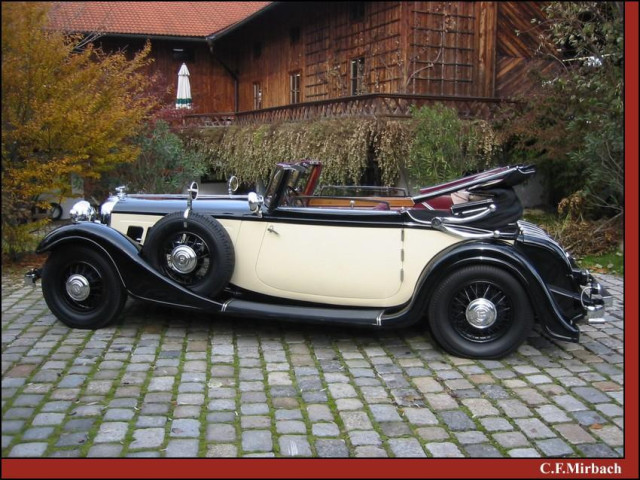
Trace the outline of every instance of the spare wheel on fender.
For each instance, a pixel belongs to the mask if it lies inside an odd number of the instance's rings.
[[[183,286],[203,296],[214,297],[226,286],[230,280],[234,270],[235,256],[232,242],[224,227],[215,218],[191,212],[185,220],[183,212],[175,212],[162,218],[149,231],[142,249],[142,255],[154,268]]]

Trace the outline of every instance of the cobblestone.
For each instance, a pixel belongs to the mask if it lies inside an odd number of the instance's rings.
[[[418,440],[414,438],[407,439],[393,439],[389,440],[389,445],[395,457],[414,457],[418,458],[427,456]]]
[[[312,454],[310,445],[307,438],[305,436],[293,435],[284,435],[279,438],[280,455],[287,457],[310,457]]]
[[[30,443],[18,444],[12,448],[9,456],[14,457],[41,457],[47,449],[48,445],[47,443],[39,442]]]
[[[574,344],[548,339],[536,328],[518,351],[500,360],[467,360],[445,354],[421,326],[382,332],[288,323],[211,319],[204,315],[170,314],[139,302],[129,302],[120,321],[98,331],[71,330],[53,318],[43,300],[40,287],[26,288],[5,273],[2,277],[2,457],[275,457],[370,458],[468,457],[477,458],[522,457],[617,458],[624,456],[623,282],[619,277],[603,276],[599,279],[616,295],[614,306],[607,311],[605,325],[583,325],[582,343]]]
[[[271,432],[262,430],[257,430],[255,431],[245,431],[242,435],[242,447],[245,452],[266,451],[271,451],[273,447],[273,444]]]
[[[193,439],[177,439],[169,441],[166,450],[166,457],[194,457],[198,456],[199,446],[198,440]]]
[[[412,424],[417,425],[434,425],[438,423],[437,418],[431,410],[424,408],[404,408],[404,414],[405,418]]]
[[[466,430],[475,428],[475,424],[464,412],[459,410],[451,411],[442,412],[441,415],[443,419],[449,430],[456,431]]]
[[[433,457],[443,457],[447,458],[454,457],[464,457],[464,455],[454,443],[446,442],[439,443],[427,443],[426,447]]]
[[[317,453],[317,457],[330,458],[341,458],[349,456],[349,450],[344,440],[338,439],[320,439],[315,442],[315,446]]]
[[[318,423],[313,425],[312,430],[312,434],[317,437],[337,437],[340,432],[338,426],[334,423]]]
[[[175,419],[172,423],[170,431],[170,435],[173,437],[198,437],[200,429],[200,424],[199,420],[191,419]]]
[[[128,447],[132,449],[153,448],[157,448],[161,446],[165,437],[165,432],[164,428],[145,428],[145,429],[134,430],[133,442]]]

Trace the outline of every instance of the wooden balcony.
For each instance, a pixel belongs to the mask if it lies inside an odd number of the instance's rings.
[[[353,117],[396,118],[409,118],[412,105],[418,107],[440,103],[457,110],[462,118],[478,118],[487,119],[491,117],[499,105],[507,100],[495,98],[438,96],[392,94],[369,94],[326,100],[316,101],[235,113],[212,113],[185,115],[185,125],[216,126],[242,125],[311,120],[326,118]]]

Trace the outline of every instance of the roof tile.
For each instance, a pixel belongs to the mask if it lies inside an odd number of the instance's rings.
[[[190,2],[186,1],[154,2],[117,1],[111,2],[78,1],[74,2],[54,2],[50,14],[51,27],[76,32],[85,32],[196,37],[206,37],[242,20],[268,5],[270,2]]]

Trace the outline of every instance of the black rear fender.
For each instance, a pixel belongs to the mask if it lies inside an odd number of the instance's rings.
[[[538,320],[549,335],[560,340],[577,341],[579,336],[579,329],[564,318],[550,291],[532,263],[511,245],[500,241],[476,241],[472,240],[461,244],[456,244],[441,252],[431,260],[423,272],[419,286],[419,307],[424,315],[428,306],[431,294],[437,285],[452,271],[472,265],[491,265],[507,271],[515,277],[527,293],[532,307]]]
[[[104,255],[114,266],[123,285],[129,294],[137,298],[184,308],[220,311],[222,304],[194,293],[156,271],[140,255],[140,248],[138,244],[119,232],[103,224],[88,222],[83,222],[61,227],[48,234],[42,241],[36,250],[37,253],[51,252],[60,249],[73,248],[78,245],[85,245]]]

